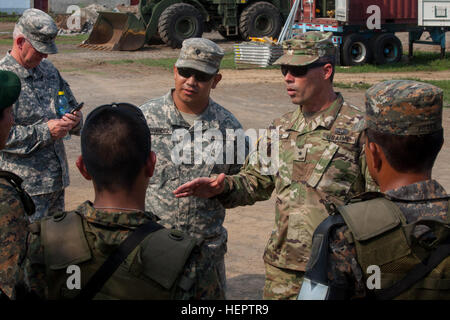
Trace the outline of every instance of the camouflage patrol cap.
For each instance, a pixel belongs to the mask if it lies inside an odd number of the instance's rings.
[[[215,74],[218,70],[224,54],[223,50],[216,44],[210,40],[202,38],[191,38],[183,41],[183,42],[179,57],[175,65],[178,68],[190,68],[209,74]]]
[[[53,54],[57,53],[57,48],[54,41],[58,33],[58,29],[53,19],[46,13],[40,10],[34,8],[25,10],[23,14],[16,24],[25,37],[38,52],[45,54]]]
[[[365,119],[366,123],[366,127],[378,132],[404,136],[409,135],[415,135],[430,134],[442,129],[443,90],[433,85],[409,80],[392,80],[382,82],[373,86],[366,91],[366,114]]]
[[[0,111],[9,107],[15,103],[19,96],[21,91],[21,81],[15,73],[8,71],[0,71]]]
[[[291,39],[282,42],[284,54],[273,64],[278,65],[286,65],[301,66],[313,63],[324,57],[330,58],[334,61],[336,54],[336,48],[332,41],[332,32],[325,33],[316,31],[309,31],[296,36]]]

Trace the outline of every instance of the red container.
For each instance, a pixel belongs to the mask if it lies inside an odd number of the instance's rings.
[[[367,8],[372,5],[376,5],[380,8],[381,14],[381,24],[416,24],[418,17],[418,0],[348,0],[348,20],[345,22],[341,22],[338,24],[355,25],[366,25],[367,19],[374,13],[367,13]],[[303,15],[298,9],[297,20],[300,22],[306,22],[332,24],[336,24],[337,23],[335,19],[327,17],[326,11],[336,9],[332,7],[328,7],[321,12],[321,8],[322,0],[315,0],[311,6],[307,0],[303,0]],[[330,1],[327,1],[328,5],[334,2]]]

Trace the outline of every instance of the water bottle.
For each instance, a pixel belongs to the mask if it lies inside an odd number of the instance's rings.
[[[59,91],[56,103],[56,110],[57,114],[61,119],[69,110],[69,106],[67,98],[65,96],[64,91]],[[67,133],[66,136],[63,137],[63,140],[68,140],[71,138],[70,133]]]

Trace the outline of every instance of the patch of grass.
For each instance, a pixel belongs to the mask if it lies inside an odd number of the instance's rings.
[[[380,72],[405,72],[428,71],[442,71],[450,69],[450,53],[446,53],[446,57],[444,59],[440,59],[440,53],[430,52],[425,52],[415,51],[413,58],[409,61],[402,61],[396,64],[376,65],[368,64],[360,66],[356,66],[346,67],[338,66],[335,71],[342,73],[357,73]]]
[[[145,65],[151,67],[159,67],[167,70],[171,70],[178,58],[174,56],[174,58],[147,59],[139,59],[133,60],[129,59],[113,60],[106,61],[107,63],[112,64],[118,65],[129,64],[140,64]],[[221,64],[220,69],[236,69],[236,66],[234,62],[234,52],[227,52],[222,60]]]
[[[371,84],[365,83],[364,82],[352,83],[333,82],[333,86],[337,88],[350,89],[357,89],[366,90],[372,86]]]
[[[0,45],[7,45],[12,46],[13,42],[13,41],[12,37],[11,39],[0,39]]]
[[[0,16],[0,23],[3,22],[15,22],[13,23],[17,22],[20,17],[19,15],[6,15],[4,16]]]
[[[87,34],[83,34],[79,35],[61,35],[57,36],[56,41],[55,41],[57,45],[60,44],[79,44],[83,41],[87,39],[90,36]]]

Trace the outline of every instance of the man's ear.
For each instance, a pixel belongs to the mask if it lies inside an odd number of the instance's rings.
[[[15,42],[17,47],[21,50],[22,50],[23,46],[23,45],[26,40],[23,36],[19,36],[14,40]]]
[[[373,142],[368,142],[368,146],[367,144],[368,149],[369,157],[370,155],[373,164],[373,168],[378,172],[382,169],[383,162],[386,158],[382,149],[379,145]]]
[[[152,151],[151,151],[149,156],[145,165],[145,170],[147,177],[152,177],[153,175],[156,162],[156,154]]]
[[[219,73],[215,75],[212,86],[211,88],[214,89],[216,88],[217,84],[221,81],[222,77],[223,76]]]
[[[324,75],[324,79],[326,80],[330,79],[333,73],[333,67],[331,63],[328,63],[323,66]]]
[[[80,172],[83,177],[87,180],[92,180],[92,178],[90,174],[88,172],[84,163],[82,156],[81,155],[77,158],[76,163],[76,165]]]

